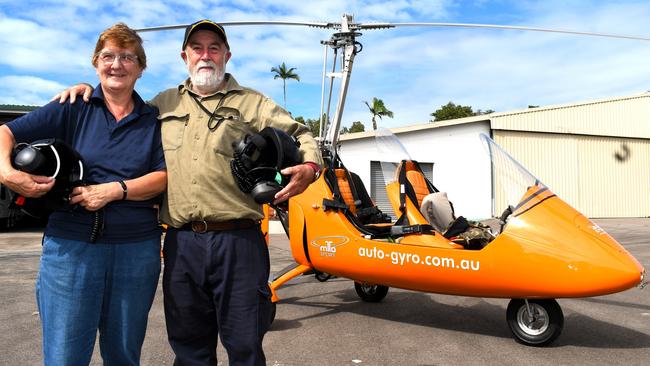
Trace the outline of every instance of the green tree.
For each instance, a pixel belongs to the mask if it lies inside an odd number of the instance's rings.
[[[352,123],[351,127],[343,127],[343,128],[341,132],[343,134],[350,133],[363,132],[365,131],[365,127],[362,122],[358,121],[356,121]]]
[[[275,73],[274,78],[275,79],[281,78],[283,81],[284,108],[286,109],[286,79],[294,79],[300,81],[299,75],[294,72],[295,68],[289,68],[288,70],[284,62],[280,65],[272,68],[271,72]]]
[[[441,107],[434,112],[430,114],[434,118],[431,122],[441,121],[480,115],[493,113],[495,111],[490,109],[483,111],[479,109],[474,112],[471,106],[467,106],[457,105],[450,101],[449,103]]]
[[[365,101],[364,102],[369,109],[369,110],[372,115],[372,122],[373,130],[377,129],[376,117],[382,119],[383,115],[393,119],[393,112],[389,110],[385,107],[384,102],[380,99],[373,97],[372,101],[372,105]]]
[[[475,115],[481,115],[490,114],[495,112],[494,110],[490,109],[484,111],[480,109],[478,109],[475,113]]]
[[[439,121],[455,119],[460,118],[467,117],[475,115],[473,110],[471,106],[467,106],[457,105],[450,101],[449,103],[436,110],[436,111],[430,114],[433,118],[432,122]]]
[[[309,128],[312,133],[313,136],[316,137],[320,136],[320,120],[318,119],[307,119],[305,125]]]
[[[296,120],[296,121],[307,126],[311,132],[314,137],[318,137],[320,134],[320,120],[316,119],[309,119],[305,120],[303,116],[299,116],[293,119]]]

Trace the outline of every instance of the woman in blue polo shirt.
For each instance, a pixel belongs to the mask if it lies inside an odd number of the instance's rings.
[[[157,119],[158,109],[145,104],[133,88],[146,66],[146,58],[141,39],[137,33],[121,22],[104,31],[99,37],[92,60],[100,81],[88,104],[80,100],[72,104],[51,103],[0,128],[0,182],[19,194],[28,197],[39,197],[51,189],[54,183],[52,178],[31,175],[16,170],[11,166],[10,154],[14,144],[48,138],[62,139],[78,151],[84,161],[86,186],[74,188],[70,198],[72,209],[60,209],[51,214],[46,227],[36,291],[43,332],[44,365],[89,365],[98,329],[101,353],[105,364],[138,365],[149,312],[156,291],[160,270],[160,233],[154,199],[166,189],[166,170]],[[92,241],[93,217],[103,217],[100,231]]]

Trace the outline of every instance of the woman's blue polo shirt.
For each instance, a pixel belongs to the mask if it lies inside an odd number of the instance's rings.
[[[97,85],[88,104],[78,98],[75,104],[52,102],[7,124],[18,143],[23,142],[29,143],[40,139],[57,138],[66,141],[81,155],[85,167],[84,181],[93,184],[112,182],[137,178],[151,172],[162,170],[166,168],[163,154],[157,108],[146,104],[137,93],[133,91],[134,108],[132,112],[118,123],[106,107],[101,85]],[[158,222],[157,210],[154,206],[156,199],[144,201],[112,201],[104,207],[104,229],[97,243],[123,243],[148,240],[159,237],[161,233]],[[80,241],[89,241],[94,214],[80,206],[76,206],[70,209],[57,210],[50,215],[45,231],[45,235]]]

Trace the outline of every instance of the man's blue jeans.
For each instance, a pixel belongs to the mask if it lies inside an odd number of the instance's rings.
[[[99,330],[99,343],[104,365],[138,365],[146,329],[148,314],[154,298],[160,272],[160,239],[122,244],[95,244],[46,236],[43,241],[43,249],[36,286],[36,298],[41,318],[43,335],[43,355],[44,365],[88,365],[91,359],[97,332]]]

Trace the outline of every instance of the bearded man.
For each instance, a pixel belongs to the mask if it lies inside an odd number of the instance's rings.
[[[320,169],[321,161],[316,142],[307,128],[293,120],[287,112],[258,92],[239,85],[231,74],[224,72],[232,53],[222,26],[209,20],[201,20],[186,28],[181,55],[188,68],[190,76],[183,84],[158,94],[150,103],[159,108],[164,152],[168,171],[168,190],[161,211],[161,221],[169,225],[164,244],[164,273],[163,282],[165,313],[169,341],[176,355],[175,365],[215,365],[217,341],[219,334],[232,365],[265,365],[262,341],[271,321],[271,294],[268,282],[270,267],[268,250],[259,226],[262,215],[260,205],[239,189],[230,171],[230,162],[233,157],[233,143],[241,141],[246,134],[255,133],[268,126],[278,128],[297,138],[304,163],[286,169],[281,173],[292,176],[290,183],[275,196],[277,203],[305,190],[315,179]]]
[[[165,314],[168,338],[176,357],[174,365],[215,365],[217,341],[220,335],[231,365],[266,365],[261,342],[271,323],[271,293],[268,283],[270,268],[268,251],[259,224],[263,216],[261,206],[239,189],[230,171],[230,162],[233,158],[233,143],[241,141],[246,134],[256,133],[269,126],[281,129],[298,140],[303,163],[283,170],[282,174],[291,176],[291,181],[274,196],[276,204],[302,192],[318,175],[322,161],[316,143],[307,127],[293,120],[287,112],[259,92],[239,85],[231,74],[224,72],[231,55],[224,27],[209,20],[201,20],[186,28],[181,55],[188,68],[190,76],[183,84],[160,93],[150,103],[159,108],[164,153],[168,174],[167,190],[160,213],[160,220],[168,225],[164,246],[164,266],[163,283]],[[71,103],[82,92],[87,102],[91,90],[84,85],[78,85],[61,94],[61,103],[70,96]]]

